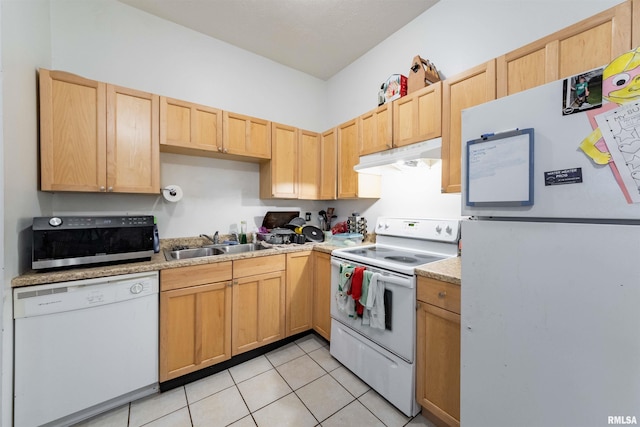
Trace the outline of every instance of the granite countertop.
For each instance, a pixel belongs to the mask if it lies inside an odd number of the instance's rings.
[[[153,255],[149,261],[145,261],[103,266],[99,266],[40,272],[33,270],[12,279],[11,284],[12,288],[69,281],[143,272],[156,271],[165,269],[222,262],[250,258],[312,250],[316,250],[329,253],[337,247],[328,243],[312,243],[285,245],[267,249],[236,254],[220,255],[179,260],[166,261],[163,249],[175,245],[182,245],[187,246],[191,245],[206,244],[205,241],[190,239],[168,239],[162,242],[160,252]]]
[[[420,266],[416,268],[416,275],[460,285],[461,283],[461,257],[454,257]]]
[[[218,255],[180,260],[167,261],[162,250],[176,246],[201,246],[207,244],[206,240],[199,238],[183,238],[179,239],[161,239],[161,251],[153,255],[149,261],[145,261],[111,265],[107,266],[82,267],[63,270],[45,271],[30,271],[13,279],[10,285],[14,288],[35,285],[104,277],[126,274],[155,271],[166,269],[223,262],[251,258],[313,250],[329,254],[334,250],[344,247],[335,245],[330,242],[282,245],[267,249],[236,254]],[[416,268],[416,275],[444,281],[460,285],[461,268],[460,257],[456,257],[423,265]],[[362,242],[366,244],[371,242]]]

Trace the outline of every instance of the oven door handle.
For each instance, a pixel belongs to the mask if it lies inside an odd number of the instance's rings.
[[[386,283],[393,284],[405,287],[412,288],[413,281],[411,277],[401,277],[388,274],[383,272],[381,273],[376,271],[376,273],[380,274],[381,276],[380,280]],[[340,265],[345,264],[356,266],[358,266],[348,262],[343,262],[333,259],[332,258],[331,263],[333,266],[340,267]]]

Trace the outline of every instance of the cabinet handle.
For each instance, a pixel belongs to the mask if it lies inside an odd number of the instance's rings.
[[[420,308],[421,310],[421,303],[419,302],[417,302],[416,306],[416,310],[417,312]]]
[[[224,153],[228,153],[228,151],[225,147],[223,150]]]
[[[438,293],[438,297],[440,298],[444,298],[446,295],[446,291],[441,291]]]
[[[233,282],[233,285],[237,285],[238,283],[237,279],[236,281],[235,279]]]
[[[109,192],[113,192],[113,187],[111,186],[109,187],[108,187],[107,191]]]
[[[223,148],[222,147],[218,147],[218,151],[221,152],[223,151]]]
[[[104,192],[106,191],[105,186],[100,186],[99,190],[100,192]]]
[[[231,287],[232,286],[232,282],[230,280],[227,284],[228,287]]]

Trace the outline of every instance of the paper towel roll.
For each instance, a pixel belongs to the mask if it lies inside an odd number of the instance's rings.
[[[175,185],[170,185],[162,189],[164,199],[168,201],[173,203],[177,202],[181,200],[183,196],[183,191],[179,186]]]

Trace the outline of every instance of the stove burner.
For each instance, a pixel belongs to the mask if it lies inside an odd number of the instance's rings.
[[[416,254],[415,257],[427,260],[430,262],[436,261],[444,259],[445,258],[437,256],[421,254]]]
[[[370,251],[381,252],[387,252],[391,250],[392,249],[377,247],[374,246],[366,249]]]
[[[418,262],[418,260],[412,257],[402,256],[389,256],[384,258],[386,259],[399,262],[404,263],[410,264]]]
[[[360,255],[366,255],[367,252],[366,251],[361,249],[362,250],[358,250],[352,251],[349,253]]]

